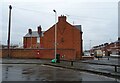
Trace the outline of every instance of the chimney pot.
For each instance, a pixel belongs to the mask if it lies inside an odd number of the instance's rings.
[[[118,40],[120,40],[120,37],[118,37]]]
[[[38,33],[41,37],[42,30],[41,26],[42,25],[38,26]]]
[[[32,29],[28,29],[28,33],[31,34],[32,34]]]
[[[62,15],[58,17],[59,22],[66,22],[66,18],[67,20],[66,16]]]

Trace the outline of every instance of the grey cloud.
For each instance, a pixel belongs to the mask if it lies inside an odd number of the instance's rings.
[[[114,42],[117,38],[117,29],[118,31],[117,20],[118,16],[117,15],[117,5],[118,3],[114,0],[115,1],[111,0],[108,1],[110,2],[104,2],[108,0],[105,0],[99,3],[97,2],[88,2],[82,2],[78,0],[76,1],[63,0],[55,1],[57,0],[50,1],[46,0],[42,1],[35,1],[37,2],[30,0],[33,2],[11,2],[12,6],[13,4],[12,17],[12,24],[11,41],[12,43],[16,43],[21,42],[22,44],[22,39],[23,37],[26,33],[28,28],[33,28],[31,29],[36,30],[37,25],[41,25],[44,31],[45,30],[46,30],[54,24],[54,12],[51,10],[56,9],[58,16],[62,14],[68,14],[67,18],[69,23],[73,24],[73,20],[75,24],[80,24],[82,25],[83,35],[84,46],[85,48],[89,48],[89,43],[91,39],[93,41],[92,45],[96,45],[101,43],[108,42],[109,42],[110,37]],[[4,2],[3,5],[2,17],[3,17],[2,21],[3,25],[2,28],[3,33],[2,38],[3,36],[3,42],[6,42],[7,36],[7,32],[8,14],[8,4],[9,6],[10,2]],[[89,0],[84,0],[87,1]],[[17,41],[16,39],[17,37]],[[22,8],[24,9],[21,9]]]

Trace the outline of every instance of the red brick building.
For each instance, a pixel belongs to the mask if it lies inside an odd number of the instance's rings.
[[[37,31],[32,31],[32,29],[28,29],[28,33],[24,36],[23,41],[24,46],[22,47],[27,48],[41,48],[42,47],[40,43],[41,39],[43,36],[44,30],[43,32],[41,26],[38,26],[37,29]]]
[[[72,25],[65,20],[67,19],[66,16],[60,16],[59,18],[58,16],[57,29],[57,49],[71,49],[75,50],[75,55],[71,55],[74,56],[75,59],[81,59],[82,57],[82,51],[83,53],[82,44],[82,34],[81,25]],[[35,48],[54,49],[55,29],[55,25],[54,25],[51,27],[46,31],[45,32],[41,31],[41,27],[38,27],[38,31],[34,32],[30,29],[29,28],[29,32],[24,36],[24,48]],[[64,54],[60,53],[58,51],[56,52],[63,55]],[[68,56],[69,58],[69,55],[65,55]],[[38,39],[38,43],[37,41]]]

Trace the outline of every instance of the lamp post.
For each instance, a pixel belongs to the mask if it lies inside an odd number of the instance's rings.
[[[57,14],[56,10],[52,10],[55,12],[55,61],[56,63],[56,59],[57,49],[57,21],[56,23],[57,19]]]
[[[8,58],[10,55],[10,33],[11,21],[11,12],[12,6],[10,4],[9,9],[9,18],[8,31],[8,42],[7,40],[8,46]]]

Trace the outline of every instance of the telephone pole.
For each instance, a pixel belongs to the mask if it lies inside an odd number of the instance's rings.
[[[9,18],[8,31],[8,42],[7,40],[8,46],[8,57],[10,57],[10,34],[11,22],[11,13],[12,7],[13,6],[9,5]]]

